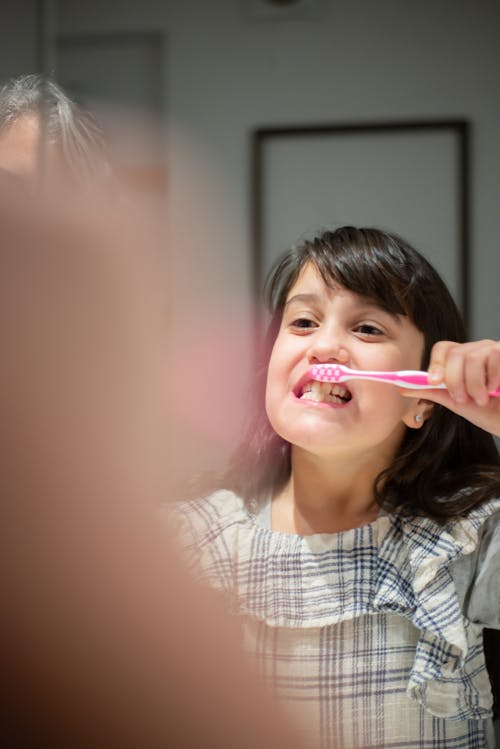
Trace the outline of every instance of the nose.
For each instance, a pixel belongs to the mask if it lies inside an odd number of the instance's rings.
[[[341,335],[327,327],[317,330],[312,338],[310,346],[307,353],[310,364],[320,363],[335,363],[348,364],[350,356]]]

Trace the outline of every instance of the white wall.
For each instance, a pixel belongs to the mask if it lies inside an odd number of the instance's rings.
[[[500,108],[499,85],[500,55],[500,4],[494,0],[377,0],[325,1],[325,14],[317,20],[280,22],[248,20],[242,0],[172,0],[165,2],[122,0],[59,0],[60,31],[67,32],[131,29],[163,29],[167,35],[166,96],[169,136],[168,162],[170,175],[168,212],[173,241],[171,294],[174,359],[179,367],[191,357],[201,363],[200,378],[212,355],[229,361],[232,354],[219,348],[228,333],[244,366],[237,385],[209,383],[213,401],[199,420],[223,421],[227,412],[236,417],[245,392],[249,342],[248,314],[250,307],[249,255],[249,132],[262,125],[423,118],[467,118],[473,124],[472,207],[472,335],[500,338],[498,207],[500,192]],[[211,437],[201,426],[194,444],[204,448],[203,460],[212,465],[223,455],[236,432]],[[207,393],[200,384],[199,400],[207,402]],[[186,449],[181,439],[179,454]]]

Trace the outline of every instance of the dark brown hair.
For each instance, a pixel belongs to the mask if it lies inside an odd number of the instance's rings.
[[[290,474],[290,445],[273,431],[264,409],[266,372],[271,350],[279,328],[287,295],[306,264],[314,264],[327,285],[339,284],[344,288],[369,298],[388,312],[406,316],[424,335],[424,349],[421,366],[427,368],[433,344],[440,340],[466,341],[466,334],[462,318],[444,282],[429,262],[405,241],[396,235],[373,228],[357,228],[346,226],[333,231],[327,231],[287,252],[271,271],[266,288],[266,298],[271,314],[271,321],[262,347],[250,419],[245,438],[235,452],[223,481],[225,487],[234,490],[247,501],[257,501],[284,486]],[[443,519],[465,515],[468,511],[500,493],[500,460],[493,436],[436,403],[431,416],[420,430],[407,429],[392,465],[376,478],[374,490],[378,503],[388,510]]]

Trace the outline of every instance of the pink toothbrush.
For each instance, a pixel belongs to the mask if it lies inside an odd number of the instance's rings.
[[[340,383],[350,379],[361,379],[377,381],[393,384],[400,387],[414,389],[443,389],[447,387],[444,383],[437,385],[429,383],[428,377],[428,373],[424,371],[409,370],[397,371],[380,371],[354,370],[339,364],[320,364],[311,366],[309,373],[312,379],[322,382]],[[488,394],[492,397],[500,397],[500,387]]]

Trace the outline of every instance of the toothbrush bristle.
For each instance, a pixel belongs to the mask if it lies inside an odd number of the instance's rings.
[[[320,365],[314,365],[311,369],[312,375],[314,378],[324,382],[341,382],[342,371],[339,365],[326,364],[324,365],[318,364]]]

